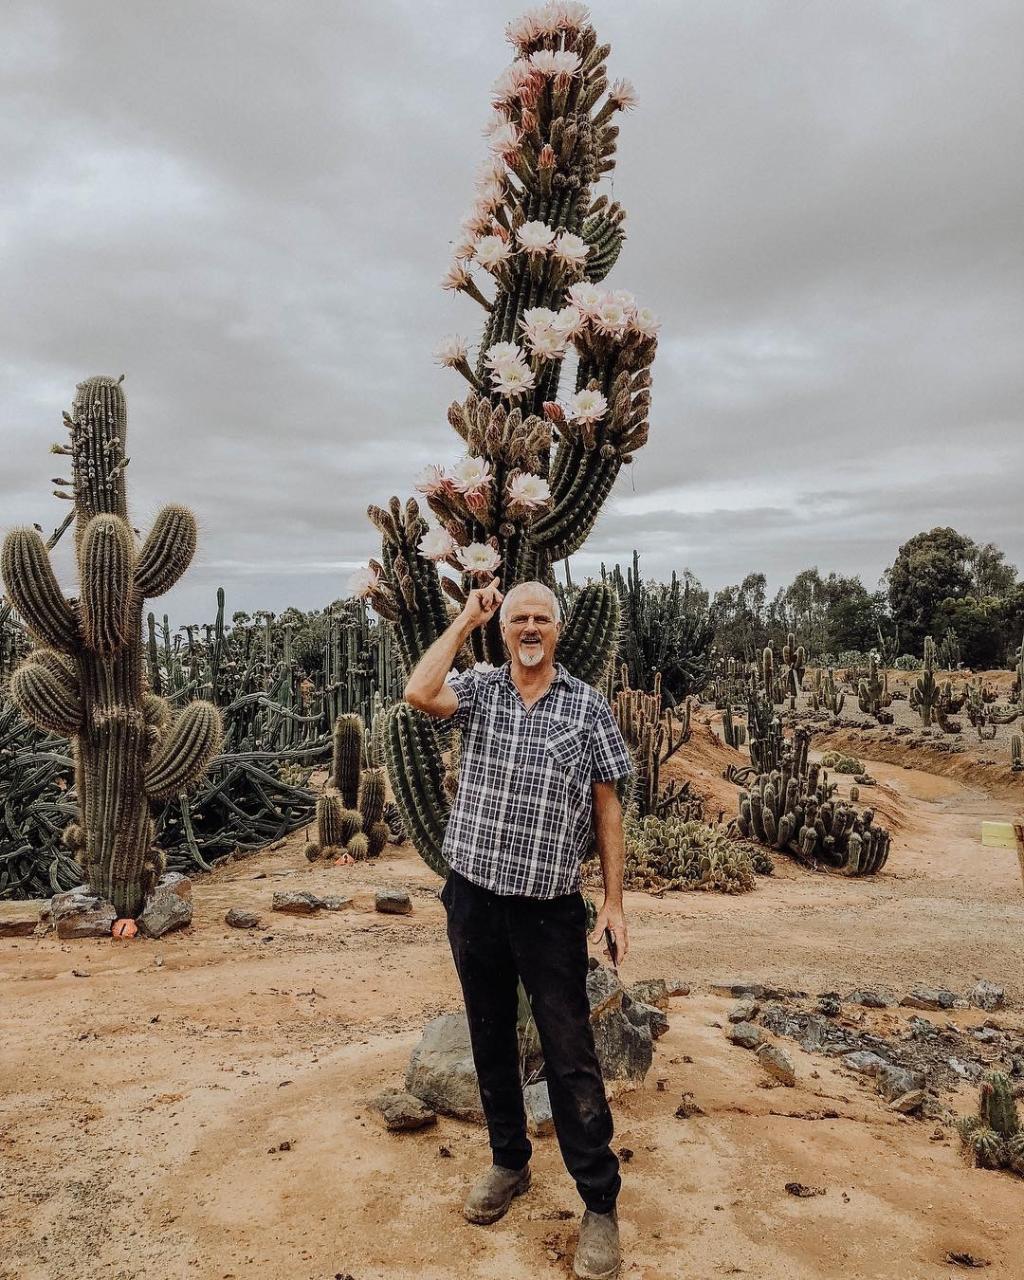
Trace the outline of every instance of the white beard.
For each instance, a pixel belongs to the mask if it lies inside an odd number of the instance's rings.
[[[520,645],[518,653],[519,659],[523,666],[528,667],[534,667],[540,664],[544,658],[544,652],[542,646],[531,647]]]

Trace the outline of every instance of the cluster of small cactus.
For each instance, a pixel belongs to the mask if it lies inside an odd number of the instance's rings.
[[[726,745],[734,749],[740,749],[747,742],[747,731],[745,725],[734,720],[732,702],[727,700],[724,707],[722,719],[723,735]]]
[[[129,519],[125,488],[127,409],[120,379],[97,377],[78,384],[71,414],[64,414],[71,443],[53,445],[53,452],[71,457],[72,481],[60,480],[59,494],[74,502],[76,560],[81,594],[70,601],[60,591],[44,541],[33,527],[14,529],[4,541],[0,564],[8,593],[37,646],[11,675],[10,696],[29,722],[72,740],[80,820],[67,826],[63,837],[93,892],[112,903],[121,917],[135,917],[166,866],[163,852],[154,845],[153,805],[182,793],[198,782],[221,746],[222,728],[219,710],[209,701],[190,702],[175,714],[169,702],[146,685],[141,612],[146,598],[166,593],[188,568],[196,547],[196,520],[188,509],[173,505],[162,508],[141,547]]]
[[[873,810],[860,812],[837,797],[836,788],[815,763],[802,770],[795,766],[799,756],[795,753],[782,768],[758,775],[749,788],[739,795],[739,814],[734,824],[736,834],[771,848],[795,854],[805,860],[817,860],[850,876],[872,874],[882,869],[889,855],[890,835],[885,829],[875,825]]]
[[[863,764],[858,758],[846,755],[837,751],[827,751],[822,754],[821,763],[823,768],[829,769],[836,773],[858,775],[864,774],[865,770]]]
[[[316,808],[317,838],[306,845],[305,855],[310,862],[320,859],[330,861],[348,857],[355,861],[378,856],[391,838],[391,833],[384,819],[386,800],[386,770],[379,766],[364,767],[365,727],[361,716],[351,713],[339,716],[334,725],[331,771],[327,787],[318,799]]]
[[[674,780],[663,792],[660,781],[660,769],[690,737],[691,701],[688,697],[680,710],[662,709],[660,672],[655,674],[653,694],[630,688],[628,667],[623,663],[620,674],[621,686],[613,701],[613,713],[621,733],[632,753],[635,769],[630,795],[621,798],[635,803],[641,816],[653,814],[664,816],[682,801],[684,793]]]
[[[979,1087],[979,1104],[977,1114],[962,1118],[958,1126],[962,1144],[975,1166],[988,1169],[1008,1169],[1024,1178],[1024,1130],[1017,1109],[1010,1080],[1003,1072],[991,1071],[984,1076]]]
[[[590,188],[615,166],[616,113],[634,106],[635,96],[628,82],[607,83],[608,46],[599,44],[583,5],[549,4],[508,28],[517,56],[491,93],[497,114],[489,134],[491,155],[478,182],[479,195],[444,285],[474,299],[486,311],[482,340],[472,366],[465,341],[451,337],[437,350],[438,359],[470,382],[468,398],[450,406],[448,418],[468,455],[455,467],[429,466],[416,485],[436,523],[431,527],[416,498],[368,508],[382,541],[382,557],[354,577],[353,589],[393,626],[406,673],[448,625],[452,614],[475,584],[498,575],[505,591],[517,581],[536,579],[555,587],[553,564],[580,550],[623,467],[647,441],[652,364],[657,344],[655,318],[626,292],[600,289],[623,244],[623,210]],[[384,746],[391,784],[409,834],[429,865],[445,874],[440,848],[447,812],[440,737],[407,707],[388,714]],[[600,686],[614,662],[619,640],[620,599],[612,582],[598,582],[580,589],[561,630],[556,659],[581,680]],[[505,656],[498,616],[474,633],[455,663],[462,670],[477,660],[499,665]],[[564,357],[575,349],[575,393],[559,403],[559,386]],[[457,576],[441,575],[442,564]]]
[[[727,893],[745,892],[755,887],[755,868],[749,851],[729,838],[723,828],[673,814],[661,819],[653,815],[641,817],[631,808],[624,818],[626,857],[624,884],[630,888],[658,891],[665,890],[712,890]]]

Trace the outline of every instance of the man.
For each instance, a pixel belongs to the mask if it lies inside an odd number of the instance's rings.
[[[440,895],[448,917],[448,935],[465,1002],[493,1163],[472,1187],[463,1211],[469,1221],[485,1225],[501,1218],[514,1198],[529,1189],[531,1145],[527,1135],[516,1032],[519,979],[527,992],[543,1050],[554,1125],[564,1161],[585,1204],[574,1265],[578,1278],[603,1280],[618,1274],[620,1256],[616,1202],[620,1184],[618,1161],[610,1147],[613,1125],[594,1045],[586,987],[588,964],[585,902],[579,890],[579,867],[596,839],[606,892],[590,941],[599,942],[607,927],[621,961],[629,948],[622,898],[624,849],[621,808],[614,782],[631,771],[630,756],[604,697],[553,660],[560,627],[558,599],[542,582],[519,583],[503,597],[495,580],[470,593],[463,611],[423,656],[408,680],[404,697],[413,706],[439,719],[452,719],[462,731],[460,779],[443,846],[451,871]],[[487,622],[500,607],[501,633],[510,661],[492,672],[466,671],[445,682],[458,652],[473,630]]]

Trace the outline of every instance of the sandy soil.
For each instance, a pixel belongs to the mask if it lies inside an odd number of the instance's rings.
[[[59,943],[51,938],[0,941],[0,1276],[5,1280],[175,1280],[285,1280],[566,1277],[570,1273],[579,1205],[552,1138],[536,1142],[534,1189],[492,1228],[470,1227],[459,1214],[465,1187],[488,1159],[482,1130],[442,1117],[435,1129],[404,1136],[385,1134],[366,1103],[381,1088],[397,1085],[424,1021],[459,1004],[433,878],[410,848],[391,849],[373,866],[310,868],[301,857],[301,832],[282,849],[235,863],[196,883],[195,927],[160,941]],[[720,979],[756,979],[817,992],[875,985],[900,994],[918,982],[965,991],[983,976],[1006,985],[1009,1007],[997,1019],[1019,1029],[1024,991],[1024,899],[1015,854],[979,844],[980,819],[1010,816],[1010,805],[962,782],[877,763],[879,804],[900,833],[885,875],[857,882],[806,871],[786,860],[748,896],[628,894],[633,946],[624,977],[682,976],[693,994],[672,1000],[669,1028],[645,1085],[615,1098],[616,1148],[630,1150],[620,1205],[627,1277],[655,1280],[748,1276],[769,1280],[939,1278],[959,1273],[943,1256],[952,1248],[989,1260],[990,1280],[1018,1278],[1024,1249],[1024,1183],[1007,1175],[967,1169],[947,1131],[934,1141],[935,1123],[894,1116],[860,1079],[785,1042],[798,1066],[798,1087],[768,1089],[753,1057],[724,1039],[726,999],[708,990]],[[269,913],[271,893],[282,886],[355,892],[353,909],[310,919]],[[726,752],[700,729],[675,764],[731,809],[736,793],[717,777]],[[384,883],[410,887],[415,912],[406,919],[375,914],[371,891]],[[223,925],[229,905],[259,909],[267,927],[247,934]],[[677,1120],[679,1096],[689,1089],[707,1115]],[[792,1180],[827,1189],[823,1196],[796,1200],[783,1189]],[[949,1016],[964,1026],[985,1015],[968,1009]]]

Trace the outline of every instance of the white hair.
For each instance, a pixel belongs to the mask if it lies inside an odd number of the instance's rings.
[[[559,600],[556,595],[546,584],[535,580],[517,583],[505,594],[499,612],[499,619],[503,624],[506,620],[507,614],[512,598],[516,593],[528,588],[539,591],[548,597],[554,622],[559,623],[561,619]]]

